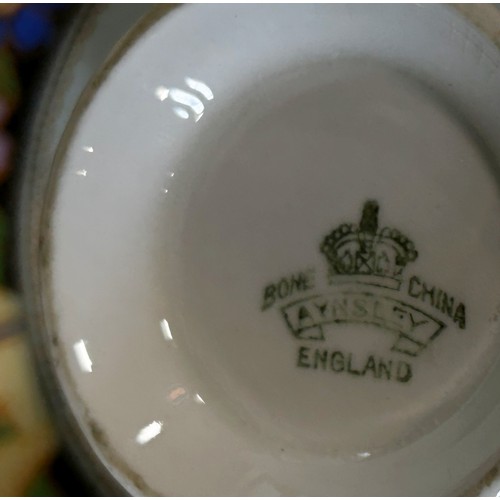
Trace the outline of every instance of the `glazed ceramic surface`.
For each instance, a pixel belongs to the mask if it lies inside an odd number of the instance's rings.
[[[500,121],[500,54],[497,47],[459,12],[445,6],[279,5],[193,5],[157,10],[121,42],[80,101],[59,145],[40,219],[42,240],[38,256],[43,323],[51,338],[50,354],[66,401],[95,453],[124,488],[132,494],[219,495],[435,495],[458,492],[479,477],[500,449],[500,410],[495,390],[499,383],[500,245],[498,168]]]

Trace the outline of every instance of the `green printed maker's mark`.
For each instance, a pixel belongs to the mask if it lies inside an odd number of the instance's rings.
[[[440,288],[428,285],[420,278],[413,276],[406,284],[403,274],[407,265],[416,261],[419,254],[412,240],[396,229],[385,227],[380,228],[378,219],[379,207],[378,202],[370,200],[363,207],[361,219],[358,224],[346,223],[340,225],[325,236],[320,245],[320,251],[327,260],[326,287],[321,293],[307,294],[317,289],[317,279],[315,269],[294,273],[266,286],[263,292],[262,311],[266,310],[278,303],[285,323],[296,339],[312,341],[325,341],[325,325],[348,324],[366,324],[384,330],[392,336],[390,351],[415,358],[434,341],[446,327],[445,318],[450,318],[461,330],[466,328],[466,306]],[[310,347],[300,346],[297,365],[302,368],[329,369],[334,372],[344,372],[356,375],[372,374],[374,378],[407,382],[412,378],[411,366],[403,360],[377,361],[373,355],[367,356],[365,364],[358,369],[352,369],[351,364],[354,354],[346,354],[339,350],[323,350],[309,351]]]

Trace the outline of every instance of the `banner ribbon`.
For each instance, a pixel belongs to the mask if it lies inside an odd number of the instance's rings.
[[[323,325],[339,323],[361,323],[375,325],[396,334],[397,338],[391,349],[411,356],[417,356],[444,328],[445,324],[421,310],[413,306],[390,297],[368,292],[339,291],[328,295],[320,295],[297,301],[282,307],[282,313],[291,332],[300,339],[324,340]]]

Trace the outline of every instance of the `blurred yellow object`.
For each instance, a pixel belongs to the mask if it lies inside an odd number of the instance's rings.
[[[0,288],[0,496],[16,496],[23,495],[31,483],[53,458],[56,450],[56,440],[36,387],[26,343],[17,325],[20,313],[17,301],[13,295]]]
[[[0,3],[0,16],[9,16],[13,14],[19,10],[22,6],[24,4],[16,3]]]

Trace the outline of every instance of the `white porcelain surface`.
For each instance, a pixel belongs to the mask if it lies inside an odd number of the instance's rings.
[[[500,245],[498,168],[500,121],[500,53],[452,9],[439,6],[290,5],[276,6],[191,5],[177,8],[156,22],[126,50],[102,81],[61,145],[60,168],[51,223],[51,261],[46,272],[47,312],[59,344],[54,352],[69,401],[88,437],[130,492],[187,495],[238,495],[445,494],[459,490],[500,448],[500,409],[493,391],[500,381],[498,358],[500,275],[498,260]],[[377,200],[379,228],[397,229],[413,242],[418,252],[403,268],[400,289],[373,287],[374,283],[344,284],[335,276],[329,281],[329,265],[319,247],[326,236],[344,222],[358,226],[366,201]],[[330,322],[294,335],[294,300],[310,308],[332,297],[344,301],[354,296],[348,322]],[[266,287],[301,273],[308,276],[309,289],[287,295],[263,310]],[[417,331],[416,322],[422,321],[419,346],[400,348],[402,340],[389,323],[401,313],[399,331]],[[423,286],[448,294],[450,313],[436,306],[423,292]],[[313,359],[315,350],[328,351],[328,368]],[[342,369],[331,361],[334,352],[342,352]],[[387,311],[361,313],[376,302]],[[322,331],[325,340],[303,338]],[[379,365],[390,366],[387,377]]]

